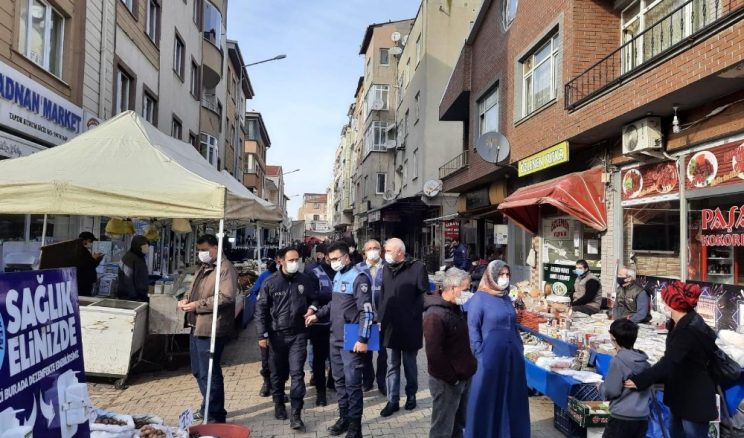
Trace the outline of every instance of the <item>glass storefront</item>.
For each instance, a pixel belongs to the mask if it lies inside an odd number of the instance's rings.
[[[582,259],[586,260],[591,269],[601,269],[601,234],[592,228],[569,216],[550,216],[542,219],[541,233],[543,242],[543,263],[548,264],[574,266],[577,259]]]

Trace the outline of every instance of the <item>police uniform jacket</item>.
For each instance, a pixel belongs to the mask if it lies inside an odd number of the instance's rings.
[[[317,306],[317,283],[309,276],[301,272],[287,275],[280,269],[265,280],[262,286],[256,308],[255,315],[257,331],[260,337],[267,337],[271,333],[282,333],[286,334],[297,333],[306,331],[304,316],[310,306]]]
[[[337,273],[334,278],[332,299],[330,303],[320,308],[316,314],[319,320],[330,317],[331,323],[331,342],[335,345],[343,345],[344,337],[344,325],[348,323],[359,323],[359,334],[358,341],[366,344],[370,336],[371,327],[375,318],[372,305],[371,288],[369,277],[362,272],[354,265],[350,264]]]

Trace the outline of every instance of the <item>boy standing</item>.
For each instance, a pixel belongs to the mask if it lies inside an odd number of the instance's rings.
[[[629,438],[636,437],[641,438],[645,437],[648,425],[649,405],[651,390],[637,391],[624,388],[624,381],[632,375],[636,375],[650,367],[647,355],[641,351],[633,349],[638,333],[638,325],[627,319],[615,320],[611,325],[609,332],[618,352],[611,362],[607,377],[601,388],[604,398],[610,402],[610,418],[602,438]]]

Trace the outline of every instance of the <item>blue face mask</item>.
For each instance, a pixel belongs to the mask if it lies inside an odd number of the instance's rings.
[[[574,272],[575,274],[580,277],[581,276],[585,273],[584,269],[583,269],[578,268],[574,270]]]

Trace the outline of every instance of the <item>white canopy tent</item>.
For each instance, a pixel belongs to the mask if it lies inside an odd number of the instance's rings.
[[[272,205],[254,195],[231,177],[220,172],[205,161],[192,145],[166,135],[131,111],[127,111],[62,145],[22,158],[0,161],[0,214],[59,214],[99,216],[203,219],[219,220],[217,274],[214,295],[215,304],[218,299],[225,219],[242,220],[281,220],[281,213]],[[214,305],[210,361],[205,411],[208,412],[218,307]]]

